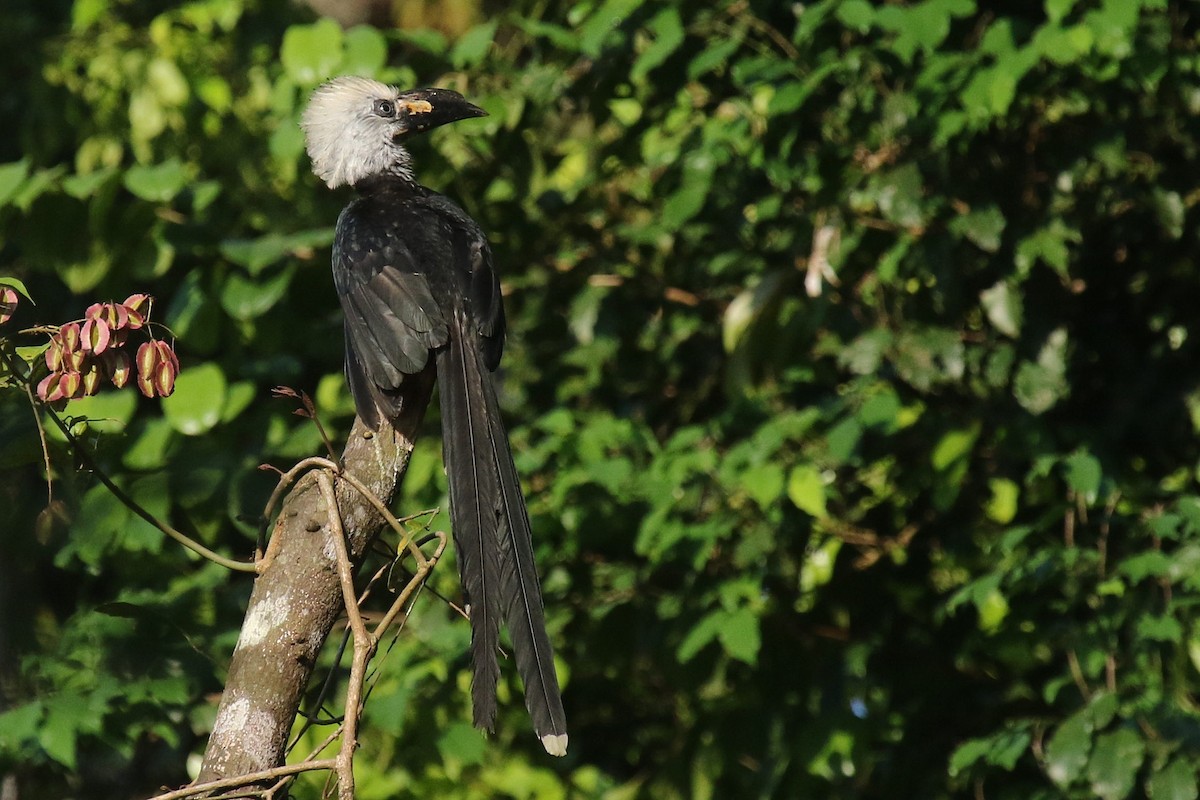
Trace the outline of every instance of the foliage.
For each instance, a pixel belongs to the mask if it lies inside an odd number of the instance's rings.
[[[548,764],[529,731],[510,669],[498,734],[484,744],[467,726],[466,626],[427,594],[387,657],[367,708],[360,795],[743,797],[796,796],[1197,797],[1200,543],[1198,339],[1187,299],[1198,295],[1194,188],[1200,68],[1195,11],[1159,0],[987,5],[970,0],[780,3],[599,0],[572,5],[520,3],[452,40],[433,30],[340,29],[275,0],[197,0],[164,10],[129,0],[78,0],[69,8],[25,4],[5,33],[37,44],[4,48],[0,104],[27,112],[0,135],[0,272],[22,278],[46,315],[66,318],[80,297],[153,292],[185,363],[170,404],[121,393],[69,405],[68,413],[110,420],[91,440],[105,466],[134,498],[219,549],[246,555],[269,481],[256,464],[284,465],[319,448],[319,435],[266,392],[281,382],[311,391],[325,420],[344,433],[353,413],[340,376],[340,323],[326,266],[332,224],[344,200],[309,177],[296,120],[310,88],[344,71],[460,89],[492,116],[442,130],[415,152],[424,181],[460,199],[488,232],[504,271],[511,330],[502,383],[538,542],[550,625],[560,649],[573,742],[567,760]],[[55,502],[46,510],[29,408],[0,391],[0,483],[12,525],[0,563],[6,628],[0,762],[40,792],[109,797],[185,781],[185,756],[201,748],[248,587],[170,547],[57,451]],[[445,501],[436,444],[418,448],[402,503],[412,510]],[[433,587],[456,597],[451,569]],[[35,312],[22,301],[11,325]]]

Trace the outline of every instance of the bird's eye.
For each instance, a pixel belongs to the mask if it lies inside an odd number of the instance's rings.
[[[393,102],[386,100],[379,100],[375,102],[374,113],[381,117],[390,118],[395,116],[396,109]]]

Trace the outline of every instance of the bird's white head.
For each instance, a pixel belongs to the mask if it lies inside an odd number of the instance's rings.
[[[402,92],[396,88],[367,78],[348,76],[331,80],[316,89],[300,121],[314,173],[331,188],[355,183],[371,177],[390,175],[412,180],[411,157],[401,143],[405,136],[461,119],[487,115],[484,111],[468,102],[456,92],[444,89],[420,89]]]

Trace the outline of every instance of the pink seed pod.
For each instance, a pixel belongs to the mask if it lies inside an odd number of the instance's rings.
[[[60,386],[62,375],[60,372],[52,372],[41,380],[36,388],[37,397],[46,402],[53,402],[62,399],[63,395]]]
[[[101,313],[99,318],[104,320],[113,331],[117,330],[126,326],[128,322],[128,312],[123,305],[115,303],[109,302],[103,304]]]
[[[173,367],[177,374],[180,368],[178,359],[172,345],[168,344],[165,340],[156,340],[155,344],[158,350],[160,361],[169,362]]]
[[[142,327],[149,318],[153,300],[151,296],[144,294],[133,294],[126,298],[119,306],[124,309],[128,319],[128,327],[135,330]]]
[[[105,304],[99,303],[93,303],[85,310],[84,320],[88,321],[102,318],[105,312]]]
[[[93,359],[89,361],[88,368],[82,373],[83,395],[88,396],[96,394],[105,377],[105,368],[102,360]]]
[[[132,371],[132,360],[126,351],[119,349],[111,349],[104,354],[105,367],[115,387],[122,388],[126,385]]]
[[[7,286],[0,286],[0,325],[6,323],[14,314],[18,305],[19,300],[19,296],[14,288]]]
[[[155,389],[154,385],[153,374],[138,373],[136,380],[137,389],[146,397],[151,398],[155,396]]]
[[[81,333],[83,352],[98,354],[105,352],[111,341],[111,329],[108,323],[101,317],[85,320]]]
[[[173,393],[177,370],[175,366],[169,362],[164,362],[159,365],[155,373],[154,380],[154,387],[160,397],[168,397]]]
[[[58,387],[63,398],[74,398],[82,396],[83,386],[82,374],[77,371],[62,372]]]
[[[48,369],[54,372],[61,371],[64,359],[64,353],[61,339],[57,334],[52,336],[48,347],[45,353],[45,361]]]
[[[152,378],[154,372],[159,362],[159,352],[154,341],[146,341],[138,349],[136,356],[136,366],[139,376],[146,376]]]
[[[72,353],[81,350],[82,340],[80,323],[74,322],[60,328],[59,333],[65,353]]]

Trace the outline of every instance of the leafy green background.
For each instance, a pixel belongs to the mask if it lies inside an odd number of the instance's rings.
[[[117,481],[150,509],[223,551],[246,556],[271,479],[257,464],[284,466],[321,448],[315,430],[268,390],[283,383],[311,392],[332,430],[346,432],[353,412],[340,376],[340,321],[327,264],[332,225],[348,194],[327,192],[309,173],[296,123],[308,92],[326,76],[357,71],[399,84],[457,87],[492,115],[439,131],[414,148],[423,181],[459,199],[489,233],[504,273],[511,327],[502,390],[526,487],[572,729],[570,756],[550,761],[530,734],[512,669],[506,669],[498,733],[486,741],[468,727],[467,627],[429,592],[382,664],[368,708],[357,771],[361,797],[1118,797],[1196,798],[1200,759],[1200,493],[1197,488],[1200,381],[1195,167],[1200,153],[1200,27],[1194,5],[1163,0],[839,2],[597,0],[575,4],[429,2],[425,18],[467,20],[453,29],[341,27],[281,0],[198,0],[177,5],[121,0],[13,0],[0,32],[0,272],[24,279],[39,306],[23,305],[12,326],[77,318],[89,302],[146,290],[160,298],[155,316],[175,329],[184,370],[169,402],[146,401],[127,389],[67,409],[107,421],[86,437]],[[54,440],[54,503],[49,509],[32,415],[19,392],[0,391],[0,767],[29,797],[130,797],[186,781],[189,756],[201,752],[248,591],[248,580],[197,561],[125,510]],[[407,512],[445,502],[433,418],[400,501]],[[432,588],[457,598],[456,577],[445,568]],[[320,778],[296,789],[318,797]]]

